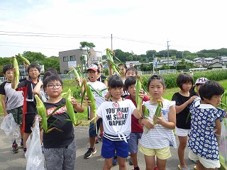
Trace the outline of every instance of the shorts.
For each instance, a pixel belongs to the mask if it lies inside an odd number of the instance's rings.
[[[62,148],[45,148],[43,149],[45,161],[46,169],[59,170],[63,170],[61,169],[67,170],[71,170],[75,168],[76,150],[75,141],[73,140],[68,147]]]
[[[102,119],[100,118],[99,118],[96,123],[95,125],[93,122],[90,123],[89,128],[89,137],[96,137],[97,136],[97,132],[99,128],[101,123],[102,123]]]
[[[141,145],[139,147],[140,153],[141,151],[144,155],[149,156],[156,156],[158,159],[165,160],[171,157],[170,147],[167,147],[159,149],[154,149],[146,148]]]
[[[104,137],[103,138],[102,145],[101,154],[103,158],[108,159],[113,158],[115,155],[122,158],[127,158],[128,156],[128,143],[127,143],[124,141],[112,141]]]
[[[14,109],[8,110],[7,111],[8,115],[10,113],[12,113],[13,116],[15,121],[18,125],[21,125],[22,123],[22,106]]]
[[[130,135],[130,139],[128,140],[129,148],[129,152],[132,153],[137,153],[138,151],[138,143],[140,138],[141,140],[142,133],[131,133]]]
[[[190,159],[196,162],[197,161],[198,161],[206,168],[210,168],[214,169],[216,168],[220,168],[220,161],[218,160],[213,160],[207,159],[197,155],[196,154],[192,152],[193,151],[189,149],[189,155],[188,155]]]
[[[23,113],[24,117],[23,132],[27,133],[31,133],[32,131],[31,132],[31,127],[33,127],[34,119],[35,121],[36,114],[32,113],[28,113],[30,114],[24,114]]]
[[[176,126],[175,131],[176,136],[180,136],[184,137],[188,136],[188,135],[190,131],[190,129],[186,129],[178,128]]]

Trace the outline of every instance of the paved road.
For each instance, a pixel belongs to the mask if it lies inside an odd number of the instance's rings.
[[[96,146],[98,150],[98,151],[92,158],[88,159],[87,160],[83,159],[83,156],[86,151],[86,147],[88,146],[88,140],[87,136],[88,132],[88,127],[80,126],[82,127],[77,127],[76,126],[75,131],[77,146],[76,168],[78,170],[100,170],[102,169],[103,161],[102,157],[100,155],[100,151],[101,143],[97,144]],[[23,151],[19,149],[19,153],[15,154],[14,155],[11,151],[11,145],[9,141],[2,130],[0,130],[0,170],[25,170],[26,168],[26,161],[23,155]],[[178,159],[177,156],[177,150],[172,148],[171,150],[172,156],[168,161],[167,166],[167,170],[177,170]],[[145,170],[145,165],[143,156],[140,152],[139,155],[139,165],[141,169],[141,170]],[[193,164],[190,160],[186,160],[191,170],[193,169]],[[116,170],[117,170],[119,166],[116,166],[111,169]],[[133,167],[128,165],[128,170],[133,169]]]

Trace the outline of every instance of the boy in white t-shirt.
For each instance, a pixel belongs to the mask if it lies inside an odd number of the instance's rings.
[[[98,108],[102,102],[103,103],[105,100],[105,96],[107,92],[107,88],[105,84],[97,80],[99,77],[99,70],[97,65],[93,64],[92,64],[88,67],[87,71],[88,75],[88,80],[89,78],[88,84],[90,85],[95,97],[96,103],[96,108]],[[102,124],[102,120],[100,118],[95,125],[92,121],[90,124],[89,129],[89,145],[90,145],[87,151],[84,155],[84,159],[87,159],[97,152],[95,146],[96,138],[97,134],[96,125],[99,126]],[[89,109],[88,111],[90,111]]]
[[[111,100],[103,102],[98,108],[97,113],[98,118],[102,118],[103,122],[104,132],[102,147],[101,155],[105,158],[103,169],[107,170],[111,169],[112,165],[112,159],[116,153],[118,159],[119,169],[126,170],[126,159],[128,156],[128,143],[127,141],[129,138],[131,130],[131,115],[133,114],[137,119],[141,118],[140,110],[138,111],[132,101],[127,99],[123,100],[121,96],[123,91],[123,83],[121,79],[118,75],[114,75],[109,78],[108,82],[108,86],[111,97]]]

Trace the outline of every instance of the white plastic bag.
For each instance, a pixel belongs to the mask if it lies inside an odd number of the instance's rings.
[[[13,116],[12,113],[10,113],[6,115],[3,120],[1,124],[1,128],[5,133],[8,138],[10,138],[11,141],[16,140],[20,138],[20,130],[19,126],[15,121]]]
[[[26,143],[27,147],[27,150],[25,155],[27,162],[26,166],[26,170],[45,170],[44,165],[44,156],[42,152],[40,137],[39,121],[36,117],[35,124],[34,128],[32,128],[32,133],[29,137],[29,138]]]

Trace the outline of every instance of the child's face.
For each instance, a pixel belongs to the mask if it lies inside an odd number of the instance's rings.
[[[136,73],[134,71],[130,70],[128,72],[127,70],[126,77],[126,78],[131,77],[129,76],[136,77]]]
[[[45,91],[50,98],[55,98],[60,96],[62,92],[62,87],[61,82],[60,82],[56,80],[54,81],[52,81],[48,83],[46,89],[45,87]]]
[[[162,83],[159,81],[161,80],[155,79],[151,81],[149,85],[149,93],[153,99],[157,100],[162,98],[163,93],[164,91],[164,87]]]
[[[126,71],[125,67],[123,66],[119,66],[119,70],[121,75],[125,75]]]
[[[210,98],[212,99],[204,99],[204,101],[208,104],[210,104],[214,106],[214,107],[218,107],[220,105],[221,101],[221,95],[215,95]]]
[[[117,87],[113,88],[109,88],[110,96],[111,94],[112,99],[117,100],[121,99],[121,98],[123,91],[123,87]]]
[[[127,90],[128,90],[128,93],[132,96],[130,97],[135,97],[136,91],[135,84],[134,84],[130,86],[129,86]]]
[[[181,90],[186,92],[190,91],[190,90],[192,87],[192,82],[187,82],[183,84],[182,83],[182,87]]]
[[[14,76],[14,72],[13,69],[10,69],[6,71],[4,75],[8,82],[9,80],[11,82],[12,81]]]
[[[93,82],[97,81],[98,76],[98,72],[97,71],[89,70],[88,71],[88,77],[91,82]]]
[[[39,77],[40,73],[38,69],[36,68],[30,68],[28,72],[29,77],[32,79],[37,79]]]

